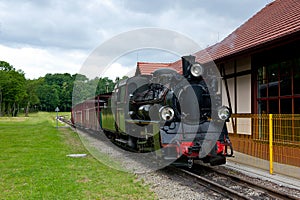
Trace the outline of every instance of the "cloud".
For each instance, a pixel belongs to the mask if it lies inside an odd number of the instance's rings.
[[[12,3],[8,3],[1,7],[2,12],[1,12],[0,16],[2,27],[0,42],[9,45],[19,46],[20,45],[32,45],[36,47],[44,47],[77,48],[85,48],[91,45],[91,39],[93,39],[90,34],[89,25],[88,21],[84,16],[80,17],[73,13],[75,10],[70,14],[63,4],[61,7],[57,5],[50,7],[46,6],[42,6],[28,2],[24,2],[17,5]]]
[[[175,31],[187,36],[198,43],[203,48],[218,42],[267,4],[271,0],[229,0],[225,1],[213,0],[193,0],[189,1],[173,0],[162,1],[158,0],[147,1],[121,0],[88,0],[84,1],[70,0],[61,1],[57,0],[40,1],[32,0],[22,0],[10,1],[0,0],[0,59],[8,61],[16,67],[24,70],[28,77],[35,78],[46,73],[59,72],[64,70],[68,72],[77,70],[91,52],[106,41],[121,33],[140,28],[149,27],[156,27]],[[154,45],[164,41],[152,41]],[[122,44],[126,48],[126,42]]]
[[[119,63],[112,63],[104,72],[102,75],[102,77],[108,77],[112,80],[116,80],[117,77],[122,78],[124,76],[130,76],[134,75],[135,71],[135,66],[125,66]]]
[[[15,67],[14,68],[23,70],[25,73],[25,77],[31,79],[41,77],[48,73],[67,73],[74,74],[78,72],[83,62],[87,55],[81,52],[77,51],[70,51],[66,52],[60,51],[56,49],[48,50],[42,49],[29,47],[15,48],[7,47],[0,44],[0,60],[5,60]]]
[[[63,1],[55,0],[50,0],[46,2],[34,1],[4,1],[0,2],[1,35],[0,40],[2,44],[10,45],[27,44],[42,47],[46,46],[64,48],[77,48],[86,49],[95,48],[95,41],[100,42],[116,34],[139,27],[151,27],[156,26],[182,32],[197,38],[196,32],[200,31],[206,33],[206,36],[214,33],[216,38],[218,32],[223,36],[223,32],[228,33],[228,29],[232,30],[232,26],[236,26],[248,18],[256,11],[265,4],[266,1],[260,1],[246,0],[242,2],[235,0],[230,0],[225,2],[213,0],[209,2],[201,0],[193,0],[188,2],[167,0],[163,1],[156,0],[150,1],[114,0],[115,1],[101,0],[74,1],[68,0]],[[207,43],[212,43],[210,39],[203,34],[202,40],[208,40]]]

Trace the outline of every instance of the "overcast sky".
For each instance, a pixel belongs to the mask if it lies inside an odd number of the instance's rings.
[[[48,0],[44,1],[36,0],[16,0],[12,1],[0,0],[0,59],[8,62],[16,68],[24,71],[26,77],[31,79],[43,76],[47,73],[67,73],[74,74],[79,72],[84,62],[94,50],[106,41],[120,34],[141,28],[153,27],[175,31],[192,39],[203,48],[220,41],[269,3],[272,0],[144,0],[63,0]],[[112,65],[113,70],[106,75],[114,78],[117,70],[119,74],[126,71],[137,61],[164,62],[170,62],[174,60],[167,60],[168,56],[164,56],[164,59],[149,57],[150,53],[140,51],[128,56],[126,64],[116,61]]]

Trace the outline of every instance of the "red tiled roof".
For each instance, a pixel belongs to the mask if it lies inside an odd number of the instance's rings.
[[[180,74],[182,74],[182,60],[181,59],[173,63],[170,63],[169,67],[175,70]]]
[[[210,60],[204,53],[205,51],[210,55],[213,60],[219,59],[242,51],[249,49],[280,38],[291,34],[300,31],[300,0],[276,0],[266,6],[260,11],[252,17],[223,40],[220,42],[214,45],[196,53],[195,55],[198,62],[206,62]]]
[[[142,62],[137,62],[136,76],[138,74],[145,75],[149,75],[157,69],[164,68],[171,68],[169,67],[170,63],[158,63]]]

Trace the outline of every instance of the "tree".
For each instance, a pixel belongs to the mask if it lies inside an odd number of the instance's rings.
[[[36,79],[32,80],[26,80],[26,95],[24,99],[25,106],[25,116],[28,116],[28,114],[32,105],[35,109],[34,110],[36,111],[36,106],[37,108],[40,103],[40,100],[37,93],[37,90],[40,84],[41,85],[43,83],[43,79]]]
[[[103,77],[105,78],[98,78],[97,83],[98,81],[97,85],[96,94],[102,94],[110,92],[113,90],[115,84],[114,83],[114,82],[107,77]]]
[[[0,118],[3,114],[1,113],[4,112],[5,108],[5,105],[3,109],[3,106],[5,104],[1,103],[3,102],[3,91],[5,83],[7,80],[6,73],[5,73],[2,71],[0,71]]]
[[[89,80],[85,75],[79,74],[71,75],[67,73],[61,74],[46,74],[45,76],[38,79],[30,80],[26,80],[23,71],[17,70],[7,62],[3,61],[0,61],[0,116],[7,115],[16,116],[23,107],[27,117],[28,113],[39,108],[40,110],[53,111],[58,105],[61,111],[70,111],[73,103],[78,103],[99,94],[110,92],[113,90],[115,83],[107,77],[101,78],[96,77],[96,78]]]
[[[59,104],[59,87],[56,85],[49,85],[45,83],[44,83],[37,88],[37,91],[41,106],[43,110],[48,111],[54,111],[54,110]]]
[[[7,62],[3,61],[0,61],[0,70],[3,71],[7,71],[5,72],[10,71],[15,71],[15,68]]]
[[[39,92],[39,96],[41,100],[41,104],[43,108],[47,109],[47,110],[53,107],[55,102],[57,103],[54,107],[59,106],[61,111],[69,111],[71,110],[72,102],[72,93],[74,82],[74,76],[71,75],[67,73],[63,73],[65,74],[46,74],[44,78],[44,82],[42,86],[40,87]],[[56,100],[52,100],[47,97],[49,97],[54,94],[48,94],[49,92],[53,92],[58,94],[58,101]],[[48,91],[44,89],[44,88],[48,88]],[[53,98],[57,98],[55,94]]]
[[[77,74],[74,76],[74,80],[72,92],[72,103],[75,104],[76,104],[85,100],[90,97],[96,96],[95,95],[95,91],[92,91],[92,88],[96,88],[95,83],[95,81],[93,82],[90,81],[85,75]]]
[[[4,61],[0,61],[0,77],[1,103],[0,107],[1,109],[1,115],[7,113],[5,114],[15,116],[19,113],[19,108],[22,103],[23,98],[26,96],[25,85],[25,80],[26,82],[25,76],[23,71],[19,70],[16,71],[15,68],[8,63]]]

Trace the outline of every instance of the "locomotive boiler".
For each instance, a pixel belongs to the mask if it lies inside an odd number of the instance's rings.
[[[209,67],[205,67],[195,61],[195,56],[182,56],[182,73],[178,73],[174,69],[168,68],[164,68],[156,70],[149,76],[135,76],[119,82],[116,86],[111,96],[106,102],[104,107],[101,111],[100,125],[103,130],[110,139],[119,144],[133,149],[139,152],[154,152],[156,156],[166,160],[171,160],[175,163],[183,163],[190,167],[193,165],[194,160],[201,160],[212,165],[220,165],[226,163],[226,157],[232,156],[233,152],[225,123],[228,121],[231,115],[231,111],[227,106],[222,106],[221,81],[221,77]]]

